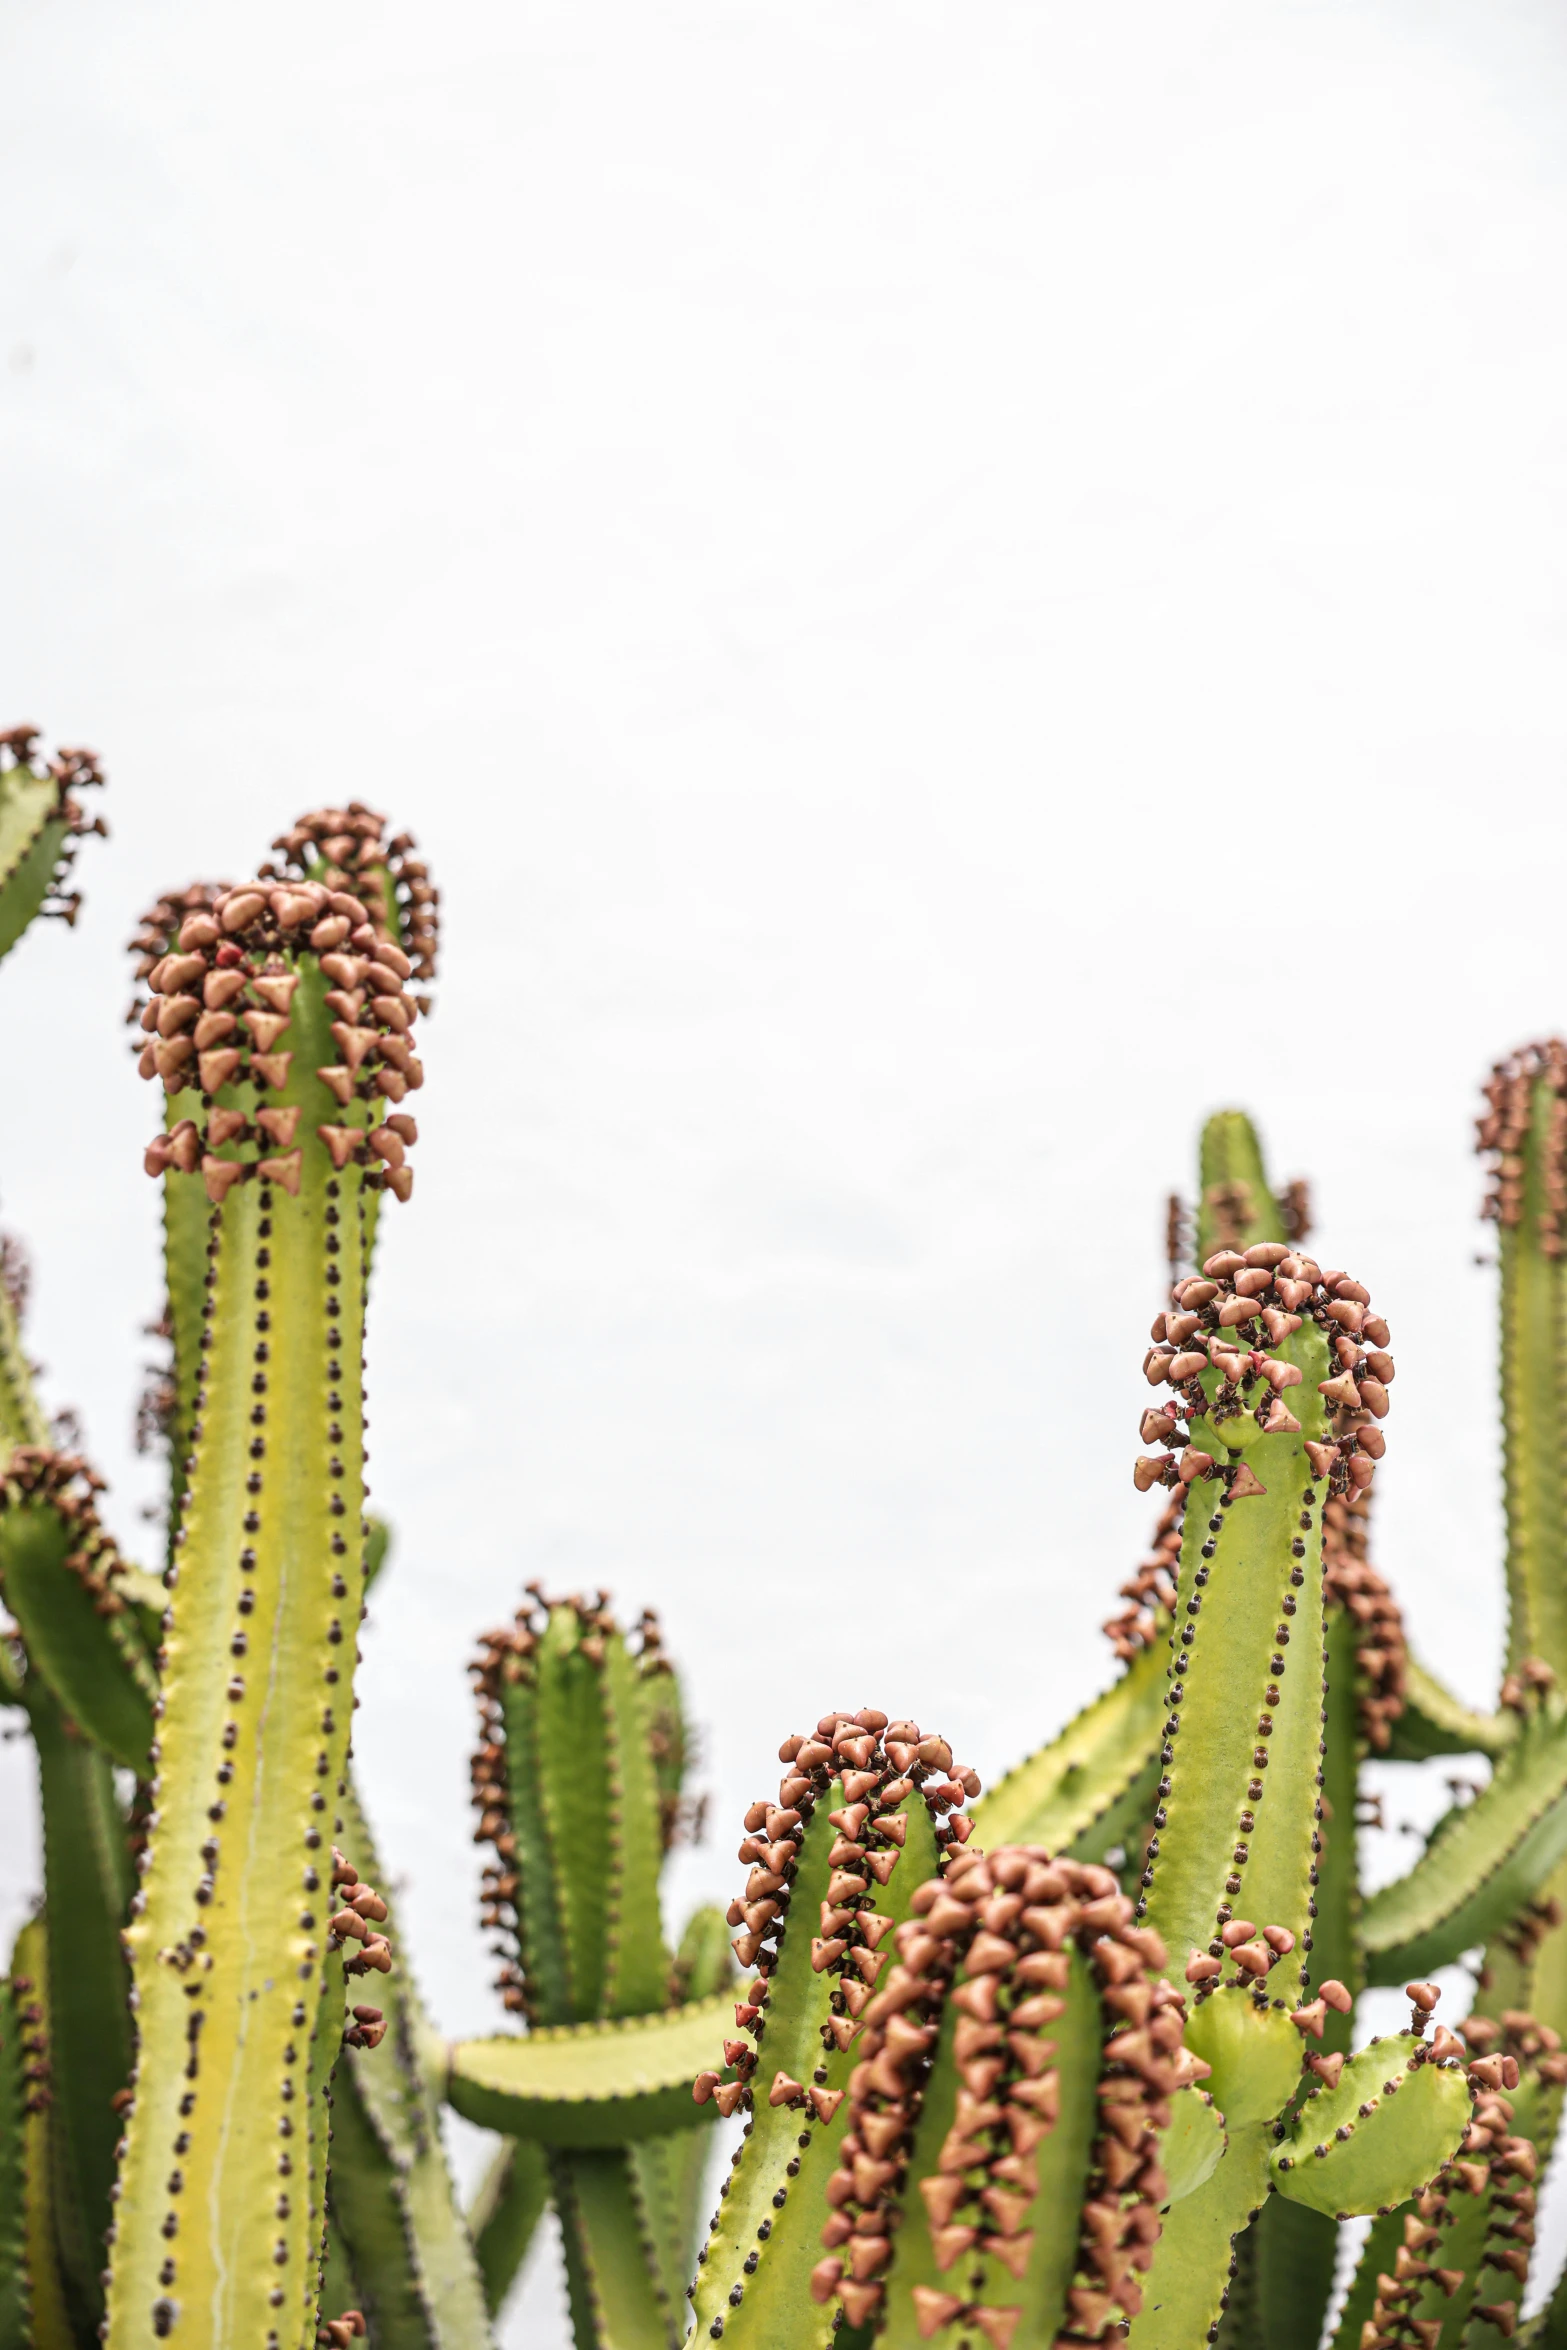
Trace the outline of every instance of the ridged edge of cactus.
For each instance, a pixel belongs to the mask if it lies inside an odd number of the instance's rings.
[[[1461,1953],[1506,1928],[1567,1853],[1567,1709],[1541,1692],[1514,1740],[1498,1760],[1488,1785],[1470,1802],[1451,1811],[1412,1870],[1365,1901],[1361,1920],[1370,1982],[1384,1983],[1453,1962]]]

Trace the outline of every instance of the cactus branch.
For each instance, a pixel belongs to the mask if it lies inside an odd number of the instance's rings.
[[[81,899],[68,885],[77,844],[85,835],[107,831],[100,817],[88,819],[76,794],[102,784],[104,779],[92,752],[63,749],[45,765],[39,756],[37,728],[22,725],[0,734],[0,958],[7,954],[36,915],[58,918],[73,926]]]

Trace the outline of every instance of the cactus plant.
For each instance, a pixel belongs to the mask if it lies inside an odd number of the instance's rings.
[[[1376,2219],[1335,2340],[1347,2350],[1442,2350],[1516,2335],[1540,2168],[1559,2119],[1567,1980],[1556,1880],[1567,1875],[1567,1622],[1559,1362],[1567,1198],[1567,1048],[1535,1047],[1498,1068],[1483,1129],[1501,1235],[1511,1623],[1507,1678],[1494,1716],[1466,1709],[1409,1653],[1398,1603],[1373,1562],[1370,1502],[1394,1367],[1367,1291],[1308,1256],[1305,1186],[1274,1194],[1249,1120],[1223,1111],[1203,1131],[1196,1212],[1170,1215],[1171,1295],[1153,1325],[1138,1485],[1160,1499],[1152,1542],[1108,1627],[1119,1678],[987,1793],[941,1738],[867,1705],[784,1741],[779,1793],[746,1813],[736,1901],[666,1938],[660,1882],[670,1843],[691,1826],[681,1697],[652,1614],[624,1631],[602,1594],[552,1600],[530,1585],[518,1617],[480,1643],[474,1792],[506,2030],[446,2048],[420,2002],[350,1761],[357,1621],[386,1537],[366,1512],[362,1325],[384,1191],[406,1200],[437,897],[411,842],[359,803],[301,819],[252,881],[171,892],[138,934],[137,1054],[165,1109],[145,1162],[164,1190],[168,1344],[141,1418],[171,1452],[166,1569],[147,1575],[116,1546],[88,1462],[50,1430],[21,1343],[18,1259],[0,1262],[0,1703],[22,1715],[39,1761],[46,1888],[0,1987],[0,2350],[180,2342],[266,2349],[482,2350],[547,2204],[555,2205],[578,2350],[675,2350],[683,2342],[1044,2350],[1128,2338],[1141,2350],[1306,2350],[1321,2337],[1344,2216]],[[64,875],[93,761],[0,739],[0,952],[37,912],[75,913]],[[1412,1871],[1368,1899],[1359,1890],[1360,1764],[1480,1751],[1491,1781],[1439,1823]],[[501,2134],[490,2172],[465,2218],[441,2146],[441,2102]],[[1478,2008],[1456,2035],[1435,2023],[1432,1971],[1486,1940]],[[1409,2030],[1352,2048],[1357,1992],[1408,1978]],[[703,2232],[703,2180],[722,2119],[743,2130]],[[1535,2331],[1567,2339],[1567,2303]]]

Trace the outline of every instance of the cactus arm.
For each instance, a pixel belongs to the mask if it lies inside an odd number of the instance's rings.
[[[0,1592],[17,1622],[30,1663],[76,1723],[117,1761],[145,1776],[152,1733],[156,1682],[138,1630],[118,1587],[120,1566],[116,1550],[97,1523],[91,1500],[91,1482],[76,1456],[26,1450],[13,1454],[0,1493]]]
[[[1471,2118],[1472,2092],[1459,2058],[1435,2059],[1427,2042],[1406,2034],[1374,2043],[1347,2061],[1335,2087],[1314,2087],[1270,2161],[1274,2184],[1283,2196],[1338,2218],[1365,2215],[1419,2193],[1455,2153]]]
[[[1286,1243],[1289,1237],[1268,1180],[1260,1142],[1250,1119],[1241,1111],[1216,1112],[1205,1122],[1199,1149],[1200,1198],[1196,1226],[1196,1254],[1199,1262],[1220,1248],[1243,1249],[1257,1243]]]
[[[349,2046],[335,2076],[329,2202],[337,2216],[356,2278],[366,2295],[395,2296],[400,2312],[397,2341],[412,2350],[486,2350],[490,2339],[482,2282],[466,2226],[457,2206],[440,2130],[439,2110],[430,2057],[434,2040],[411,1969],[402,1956],[377,1989],[386,2034],[378,2046]],[[342,1849],[363,1880],[385,1881],[352,1772],[341,1799]],[[394,1901],[383,1927],[399,1952],[404,1948]],[[395,2243],[387,2234],[387,2213],[397,2222]]]
[[[628,2163],[622,2151],[606,2149],[595,2152],[555,2152],[550,2159],[552,2192],[561,2224],[576,2350],[670,2350],[679,2337],[674,2309],[656,2278],[646,2222]]]
[[[36,758],[36,729],[21,726],[0,735],[0,958],[10,951],[36,915],[46,912],[73,922],[78,899],[64,887],[77,840],[83,833],[105,830],[100,820],[86,821],[73,792],[103,783],[92,753],[63,750],[44,768]]]
[[[1228,2299],[1233,2241],[1255,2216],[1267,2195],[1271,2127],[1256,2122],[1230,2127],[1228,2149],[1208,2181],[1167,2213],[1143,2291],[1143,2305],[1128,2334],[1129,2350],[1194,2350],[1212,2339]]]
[[[350,2297],[364,2309],[379,2350],[426,2350],[440,2341],[411,2244],[398,2173],[372,2120],[349,2065],[342,2066],[334,2087],[328,2196],[335,2230],[351,2271]],[[324,2288],[322,2310],[333,2307]]]
[[[26,2350],[28,2331],[26,2252],[24,2221],[24,2139],[28,2090],[23,2049],[22,1998],[16,1994],[9,1974],[0,1978],[0,2350]]]
[[[1412,1655],[1405,1664],[1404,1711],[1393,1727],[1389,1756],[1396,1761],[1420,1761],[1441,1755],[1479,1752],[1497,1760],[1517,1734],[1518,1717],[1506,1708],[1495,1714],[1481,1714],[1466,1707]]]
[[[1025,1842],[1065,1851],[1094,1830],[1096,1824],[1134,1789],[1158,1756],[1165,1710],[1167,1659],[1159,1650],[1142,1650],[1112,1687],[1079,1713],[1054,1740],[1014,1768],[974,1807],[975,1831],[986,1844]]]
[[[451,2049],[447,2099],[468,2121],[509,2134],[552,2144],[594,2148],[700,2124],[709,2118],[690,2098],[693,2075],[719,2061],[731,2000],[722,1993],[672,2010],[607,2022],[536,2028],[526,2035],[502,2035],[459,2043]]]
[[[1240,1457],[1262,1490],[1231,1503],[1225,1484],[1198,1485],[1186,1512],[1176,1622],[1195,1633],[1190,1644],[1172,1632],[1168,1787],[1150,1856],[1146,1915],[1173,1953],[1205,1947],[1238,1900],[1250,1917],[1283,1927],[1309,1946],[1322,1697],[1321,1483],[1303,1448],[1325,1433],[1318,1385],[1328,1374],[1328,1352],[1320,1331],[1308,1320],[1275,1351],[1302,1376],[1288,1394],[1301,1422],[1298,1431],[1262,1434],[1249,1414],[1222,1422],[1215,1437],[1204,1435],[1205,1417],[1193,1421],[1194,1441]],[[1290,1633],[1286,1673],[1271,1673],[1277,1631]],[[1212,1404],[1219,1374],[1203,1373],[1202,1391]]]
[[[927,1806],[901,1765],[918,1747],[898,1740],[905,1728],[867,1710],[863,1730],[847,1717],[825,1717],[814,1740],[789,1739],[780,1751],[789,1766],[775,1807],[753,1806],[759,1833],[799,1836],[784,1917],[748,1919],[736,1955],[763,1961],[755,2088],[737,2090],[751,2105],[751,2126],[719,2199],[691,2292],[696,2334],[724,2333],[734,2345],[789,2343],[791,2350],[822,2350],[832,2331],[832,2312],[812,2296],[827,2183],[836,2163],[837,2109],[853,2068],[851,2017],[861,1984],[884,1972],[870,1948],[884,1936],[878,1917],[893,1925],[908,1917],[913,1894],[934,1874],[940,1849]],[[905,1824],[885,1888],[872,1877],[858,1907],[844,1907],[843,1873],[829,1857],[843,1839],[865,1850],[895,1848],[872,1810],[851,1837],[830,1815],[854,1822],[847,1803],[877,1797],[884,1786],[893,1792],[886,1815]],[[779,1934],[777,1959],[765,1960],[766,1940]]]
[[[705,2184],[714,2148],[707,2134],[683,2129],[662,2138],[636,2140],[626,2148],[635,2187],[648,2219],[648,2232],[660,2278],[673,2305],[678,2307],[694,2271]],[[729,1992],[734,1968],[723,1911],[709,1907],[693,1913],[682,1935],[673,1976],[687,2001]]]
[[[77,2350],[60,2264],[54,2202],[50,2076],[55,2048],[49,2007],[47,1932],[41,1917],[22,1928],[13,1951],[12,1994],[19,1998],[24,2029],[23,2050],[35,2083],[24,2118],[22,2146],[23,2198],[22,2216],[29,2320],[28,2350]]]
[[[327,1843],[347,1754],[362,1541],[363,1198],[370,1175],[354,1138],[382,1096],[405,1083],[407,1011],[378,996],[334,1032],[321,959],[346,943],[363,964],[387,954],[350,903],[251,888],[182,924],[178,952],[151,975],[175,1021],[143,1061],[173,1085],[192,1058],[181,1010],[240,983],[233,1044],[203,1044],[202,1128],[187,1128],[192,1174],[170,1139],[148,1149],[167,1182],[203,1183],[212,1201],[203,1377],[176,1561],[156,1761],[158,1809],[130,1936],[141,2048],[109,2302],[113,2350],[139,2350],[159,2326],[184,2324],[203,2338],[306,2331],[313,2323],[321,2240],[298,2092],[325,1993]],[[183,2193],[173,2254],[163,2233],[175,2138]],[[391,1154],[389,1182],[408,1178],[394,1128],[377,1128]],[[197,2043],[197,2087],[183,2086],[192,2033]]]
[[[549,2200],[549,2179],[546,2153],[538,2143],[506,2138],[497,2151],[470,2208],[468,2218],[487,2309],[492,2317],[501,2313],[524,2262]]]
[[[1567,1279],[1561,1255],[1562,1207],[1557,1193],[1562,1155],[1562,1102],[1567,1090],[1567,1055],[1557,1043],[1527,1049],[1496,1069],[1487,1088],[1489,1109],[1480,1129],[1481,1149],[1498,1153],[1487,1211],[1498,1221],[1501,1300],[1501,1380],[1504,1427],[1504,1490],[1507,1526],[1508,1662],[1513,1669],[1532,1656],[1567,1676],[1567,1581],[1560,1564],[1567,1546],[1567,1459],[1562,1438],[1567,1425]]]
[[[610,1783],[611,1863],[605,1929],[606,1947],[601,2011],[611,2017],[648,2012],[663,2005],[668,1996],[670,1959],[660,1931],[659,1879],[664,1855],[663,1811],[657,1766],[649,1738],[648,1698],[642,1666],[618,1634],[605,1645],[600,1694]]]
[[[108,1759],[76,1735],[47,1691],[30,1687],[28,1711],[39,1769],[48,1914],[57,1923],[46,1944],[53,2100],[49,2120],[53,2205],[63,2281],[76,2328],[84,2337],[94,2332],[102,2312],[101,2270],[120,2126],[112,2099],[128,2085],[133,2061],[127,1973],[118,1937],[133,1883],[123,1824]]]
[[[1537,1892],[1567,1851],[1567,1716],[1544,1711],[1530,1719],[1497,1766],[1490,1785],[1473,1802],[1451,1813],[1412,1871],[1368,1899],[1361,1914],[1369,1982],[1392,1983],[1448,1963],[1507,1924]]]

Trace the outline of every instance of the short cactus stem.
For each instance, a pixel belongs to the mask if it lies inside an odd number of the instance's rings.
[[[343,2027],[322,2004],[340,1960],[332,1840],[345,1779],[366,1537],[362,1382],[366,1204],[372,1187],[404,1192],[406,1143],[380,1151],[384,1105],[417,1081],[402,990],[407,960],[369,923],[363,903],[306,881],[231,890],[183,920],[174,949],[151,973],[144,1069],[192,1107],[148,1152],[149,1170],[205,1193],[208,1221],[201,1335],[152,1756],[155,1810],[129,1932],[139,2053],[109,2291],[110,2344],[251,2339],[286,2350],[313,2337],[322,2237],[327,2085]],[[388,1965],[389,1953],[372,1938],[351,1964]]]

